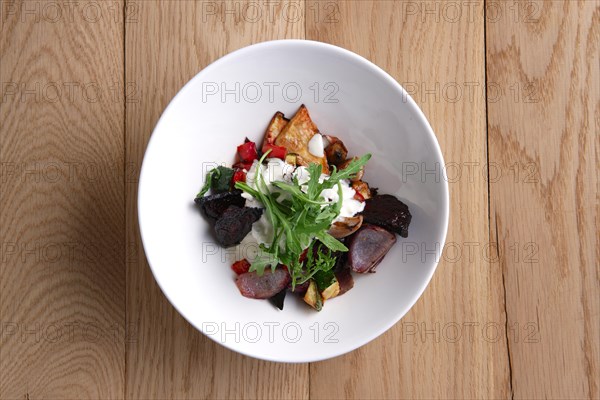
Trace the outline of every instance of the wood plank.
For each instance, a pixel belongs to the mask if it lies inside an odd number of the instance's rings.
[[[451,202],[450,225],[447,241],[455,253],[444,255],[427,291],[402,321],[377,340],[350,354],[311,366],[311,398],[506,398],[509,394],[509,370],[504,330],[505,322],[501,274],[497,264],[492,264],[484,249],[489,241],[487,183],[481,173],[486,163],[486,147],[484,73],[483,2],[453,3],[458,10],[446,8],[443,2],[418,1],[404,2],[345,2],[332,3],[337,22],[329,22],[308,12],[307,38],[333,43],[363,55],[386,70],[410,92],[426,114],[440,142],[446,164],[454,166],[450,189]],[[462,176],[457,175],[457,169],[462,169]]]
[[[122,334],[125,315],[125,279],[123,239],[125,234],[123,167],[124,163],[123,56],[123,24],[120,18],[122,3],[118,1],[108,3],[79,1],[75,3],[29,1],[3,2],[1,6],[0,52],[2,95],[0,106],[0,159],[2,168],[0,198],[0,322],[0,398],[91,399],[123,398],[124,390],[124,343]]]
[[[489,160],[511,174],[509,179],[502,179],[491,185],[492,233],[497,236],[505,279],[509,328],[522,334],[510,342],[513,390],[516,398],[599,398],[600,354],[600,304],[598,226],[600,216],[598,196],[599,169],[600,73],[600,4],[596,1],[538,1],[523,3],[512,12],[487,21],[487,61],[488,81],[512,91],[489,105]]]
[[[156,284],[144,257],[138,232],[136,205],[137,175],[148,139],[160,115],[169,101],[185,83],[210,62],[240,47],[264,40],[287,38],[304,38],[304,21],[283,17],[282,8],[301,7],[301,2],[275,2],[272,14],[263,13],[261,18],[246,17],[241,2],[166,2],[136,2],[138,22],[127,25],[126,40],[126,69],[127,81],[135,85],[138,94],[136,102],[127,103],[126,154],[128,165],[135,174],[127,186],[127,239],[128,243],[127,304],[128,325],[136,332],[135,339],[127,347],[127,397],[134,399],[178,398],[306,398],[308,394],[308,366],[277,364],[255,360],[232,352],[215,343],[194,329],[173,309]]]

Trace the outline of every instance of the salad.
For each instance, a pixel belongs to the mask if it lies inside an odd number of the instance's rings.
[[[247,139],[237,147],[238,161],[230,167],[220,166],[209,171],[195,202],[214,227],[215,240],[223,247],[232,247],[248,240],[257,241],[259,250],[253,258],[237,260],[231,267],[237,275],[236,284],[242,296],[255,299],[268,299],[281,310],[287,292],[302,296],[303,300],[315,310],[320,311],[326,301],[343,294],[354,286],[352,272],[361,273],[373,272],[396,241],[396,234],[407,238],[411,215],[407,205],[392,195],[380,194],[363,180],[365,167],[371,157],[370,153],[348,159],[348,149],[338,137],[322,134],[312,120],[306,107],[302,105],[293,118],[287,119],[282,112],[275,113],[268,126],[261,146]]]

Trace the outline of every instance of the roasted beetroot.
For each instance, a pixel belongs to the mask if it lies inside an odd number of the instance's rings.
[[[243,207],[246,201],[241,195],[241,190],[232,190],[234,191],[210,195],[209,196],[199,197],[195,199],[195,203],[199,205],[204,214],[210,219],[214,221],[221,217],[222,215],[229,206]]]
[[[273,273],[270,269],[266,269],[260,277],[256,272],[248,272],[238,276],[236,280],[236,284],[241,294],[246,297],[257,299],[265,299],[270,298],[276,295],[286,288],[291,279],[287,270],[278,267]]]
[[[351,272],[348,268],[345,268],[335,272],[336,278],[339,284],[340,291],[338,295],[339,296],[343,294],[352,289],[354,285],[354,281]]]
[[[374,268],[378,265],[396,241],[396,235],[380,227],[373,225],[363,225],[355,234],[350,237],[348,259],[347,264],[353,271],[361,273],[369,272],[373,272]]]
[[[216,239],[221,246],[225,247],[229,247],[240,243],[243,238],[249,233],[252,228],[252,224],[259,219],[262,214],[262,209],[245,207],[229,206],[223,213],[220,218],[218,218],[215,224],[215,231]]]
[[[405,238],[408,236],[408,228],[412,217],[409,211],[408,206],[394,196],[387,194],[378,195],[366,200],[364,210],[362,214],[364,219],[364,223],[373,224],[382,227],[389,231],[394,232]]]
[[[354,280],[350,269],[347,261],[348,259],[348,252],[341,252],[337,254],[337,260],[333,270],[337,281],[339,285],[339,290],[338,296],[342,295],[354,287]]]

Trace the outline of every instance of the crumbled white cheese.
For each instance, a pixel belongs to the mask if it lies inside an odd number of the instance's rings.
[[[309,169],[303,166],[296,167],[281,160],[276,158],[267,159],[267,165],[260,165],[255,160],[246,177],[246,183],[251,187],[256,189],[256,184],[260,173],[264,180],[268,190],[272,193],[279,190],[271,183],[275,181],[282,181],[291,183],[294,177],[297,179],[303,190],[307,190],[306,184],[310,178]],[[340,182],[342,189],[342,206],[338,217],[333,221],[338,221],[346,217],[351,217],[364,210],[365,203],[354,199],[356,191],[350,186],[349,180],[343,180]],[[273,227],[265,212],[260,219],[253,224],[251,233],[258,243],[263,243],[270,244],[273,239]],[[323,190],[321,194],[324,200],[330,203],[336,203],[339,199],[337,184],[334,188]],[[246,200],[246,206],[253,207],[263,208],[263,206],[259,201],[249,194],[245,192],[241,194]],[[319,180],[321,183],[330,176],[322,174]],[[288,193],[282,193],[279,199],[289,198]]]
[[[308,143],[308,149],[309,153],[316,157],[324,157],[324,144],[322,135],[320,133],[316,133],[310,140]]]

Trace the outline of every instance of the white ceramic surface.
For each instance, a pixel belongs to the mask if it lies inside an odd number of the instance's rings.
[[[449,200],[442,155],[435,136],[422,112],[397,82],[381,69],[362,57],[341,48],[317,42],[297,40],[263,42],[234,52],[205,68],[180,91],[165,110],[154,131],[146,151],[140,177],[138,201],[140,228],[146,255],[157,282],[174,307],[196,328],[230,349],[257,358],[285,362],[307,362],[330,358],[353,350],[376,338],[396,323],[415,303],[430,281],[443,247],[448,224]],[[364,179],[383,193],[394,194],[407,203],[413,216],[408,239],[400,238],[373,275],[355,276],[355,287],[346,294],[326,302],[322,312],[315,312],[293,296],[288,295],[284,310],[279,311],[266,301],[243,298],[238,292],[229,261],[244,256],[218,247],[210,235],[210,227],[192,202],[203,182],[205,172],[218,163],[232,164],[238,144],[246,137],[259,142],[272,115],[279,110],[290,118],[302,103],[306,104],[320,131],[340,137],[345,143],[351,155],[373,154]]]

